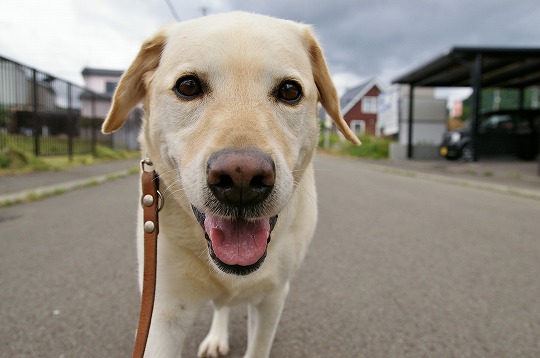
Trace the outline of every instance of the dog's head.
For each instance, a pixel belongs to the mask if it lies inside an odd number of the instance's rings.
[[[345,137],[355,143],[360,143],[342,118],[339,109],[339,101],[320,47],[309,26],[259,15],[235,13],[208,17],[176,24],[165,29],[144,43],[138,55],[121,79],[114,95],[112,107],[102,129],[105,134],[121,128],[130,110],[144,100],[145,115],[141,136],[142,149],[152,160],[165,185],[184,209],[193,211],[206,234],[210,254],[217,266],[227,273],[246,274],[258,268],[264,259],[271,232],[279,214],[287,205],[311,160],[318,138],[317,102],[320,101]]]

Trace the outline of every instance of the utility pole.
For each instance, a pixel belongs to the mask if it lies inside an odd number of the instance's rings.
[[[171,0],[165,0],[166,3],[171,13],[171,14],[175,20],[179,22],[181,21],[173,5],[170,1]]]

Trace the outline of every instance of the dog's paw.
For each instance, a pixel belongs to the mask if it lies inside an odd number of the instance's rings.
[[[227,337],[209,334],[203,341],[199,346],[198,355],[199,358],[217,358],[226,356],[228,354],[229,350],[228,340]]]

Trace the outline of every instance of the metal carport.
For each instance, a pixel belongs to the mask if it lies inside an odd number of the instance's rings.
[[[477,140],[481,90],[486,87],[501,88],[514,88],[519,89],[519,107],[523,109],[524,101],[524,88],[540,85],[540,48],[505,48],[483,47],[453,47],[442,55],[391,82],[398,84],[406,84],[410,85],[408,138],[407,157],[412,158],[413,145],[412,141],[413,135],[413,100],[415,87],[471,87],[473,92],[471,126],[472,136],[473,160],[477,162],[478,156],[476,148]],[[540,172],[540,154],[539,156],[539,174]]]

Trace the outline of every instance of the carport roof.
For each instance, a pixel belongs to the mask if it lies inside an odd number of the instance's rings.
[[[406,84],[423,87],[471,87],[471,69],[478,55],[482,57],[482,71],[481,76],[482,87],[521,88],[540,84],[540,48],[506,48],[484,47],[453,47],[442,55],[410,72],[394,80],[393,83]]]

